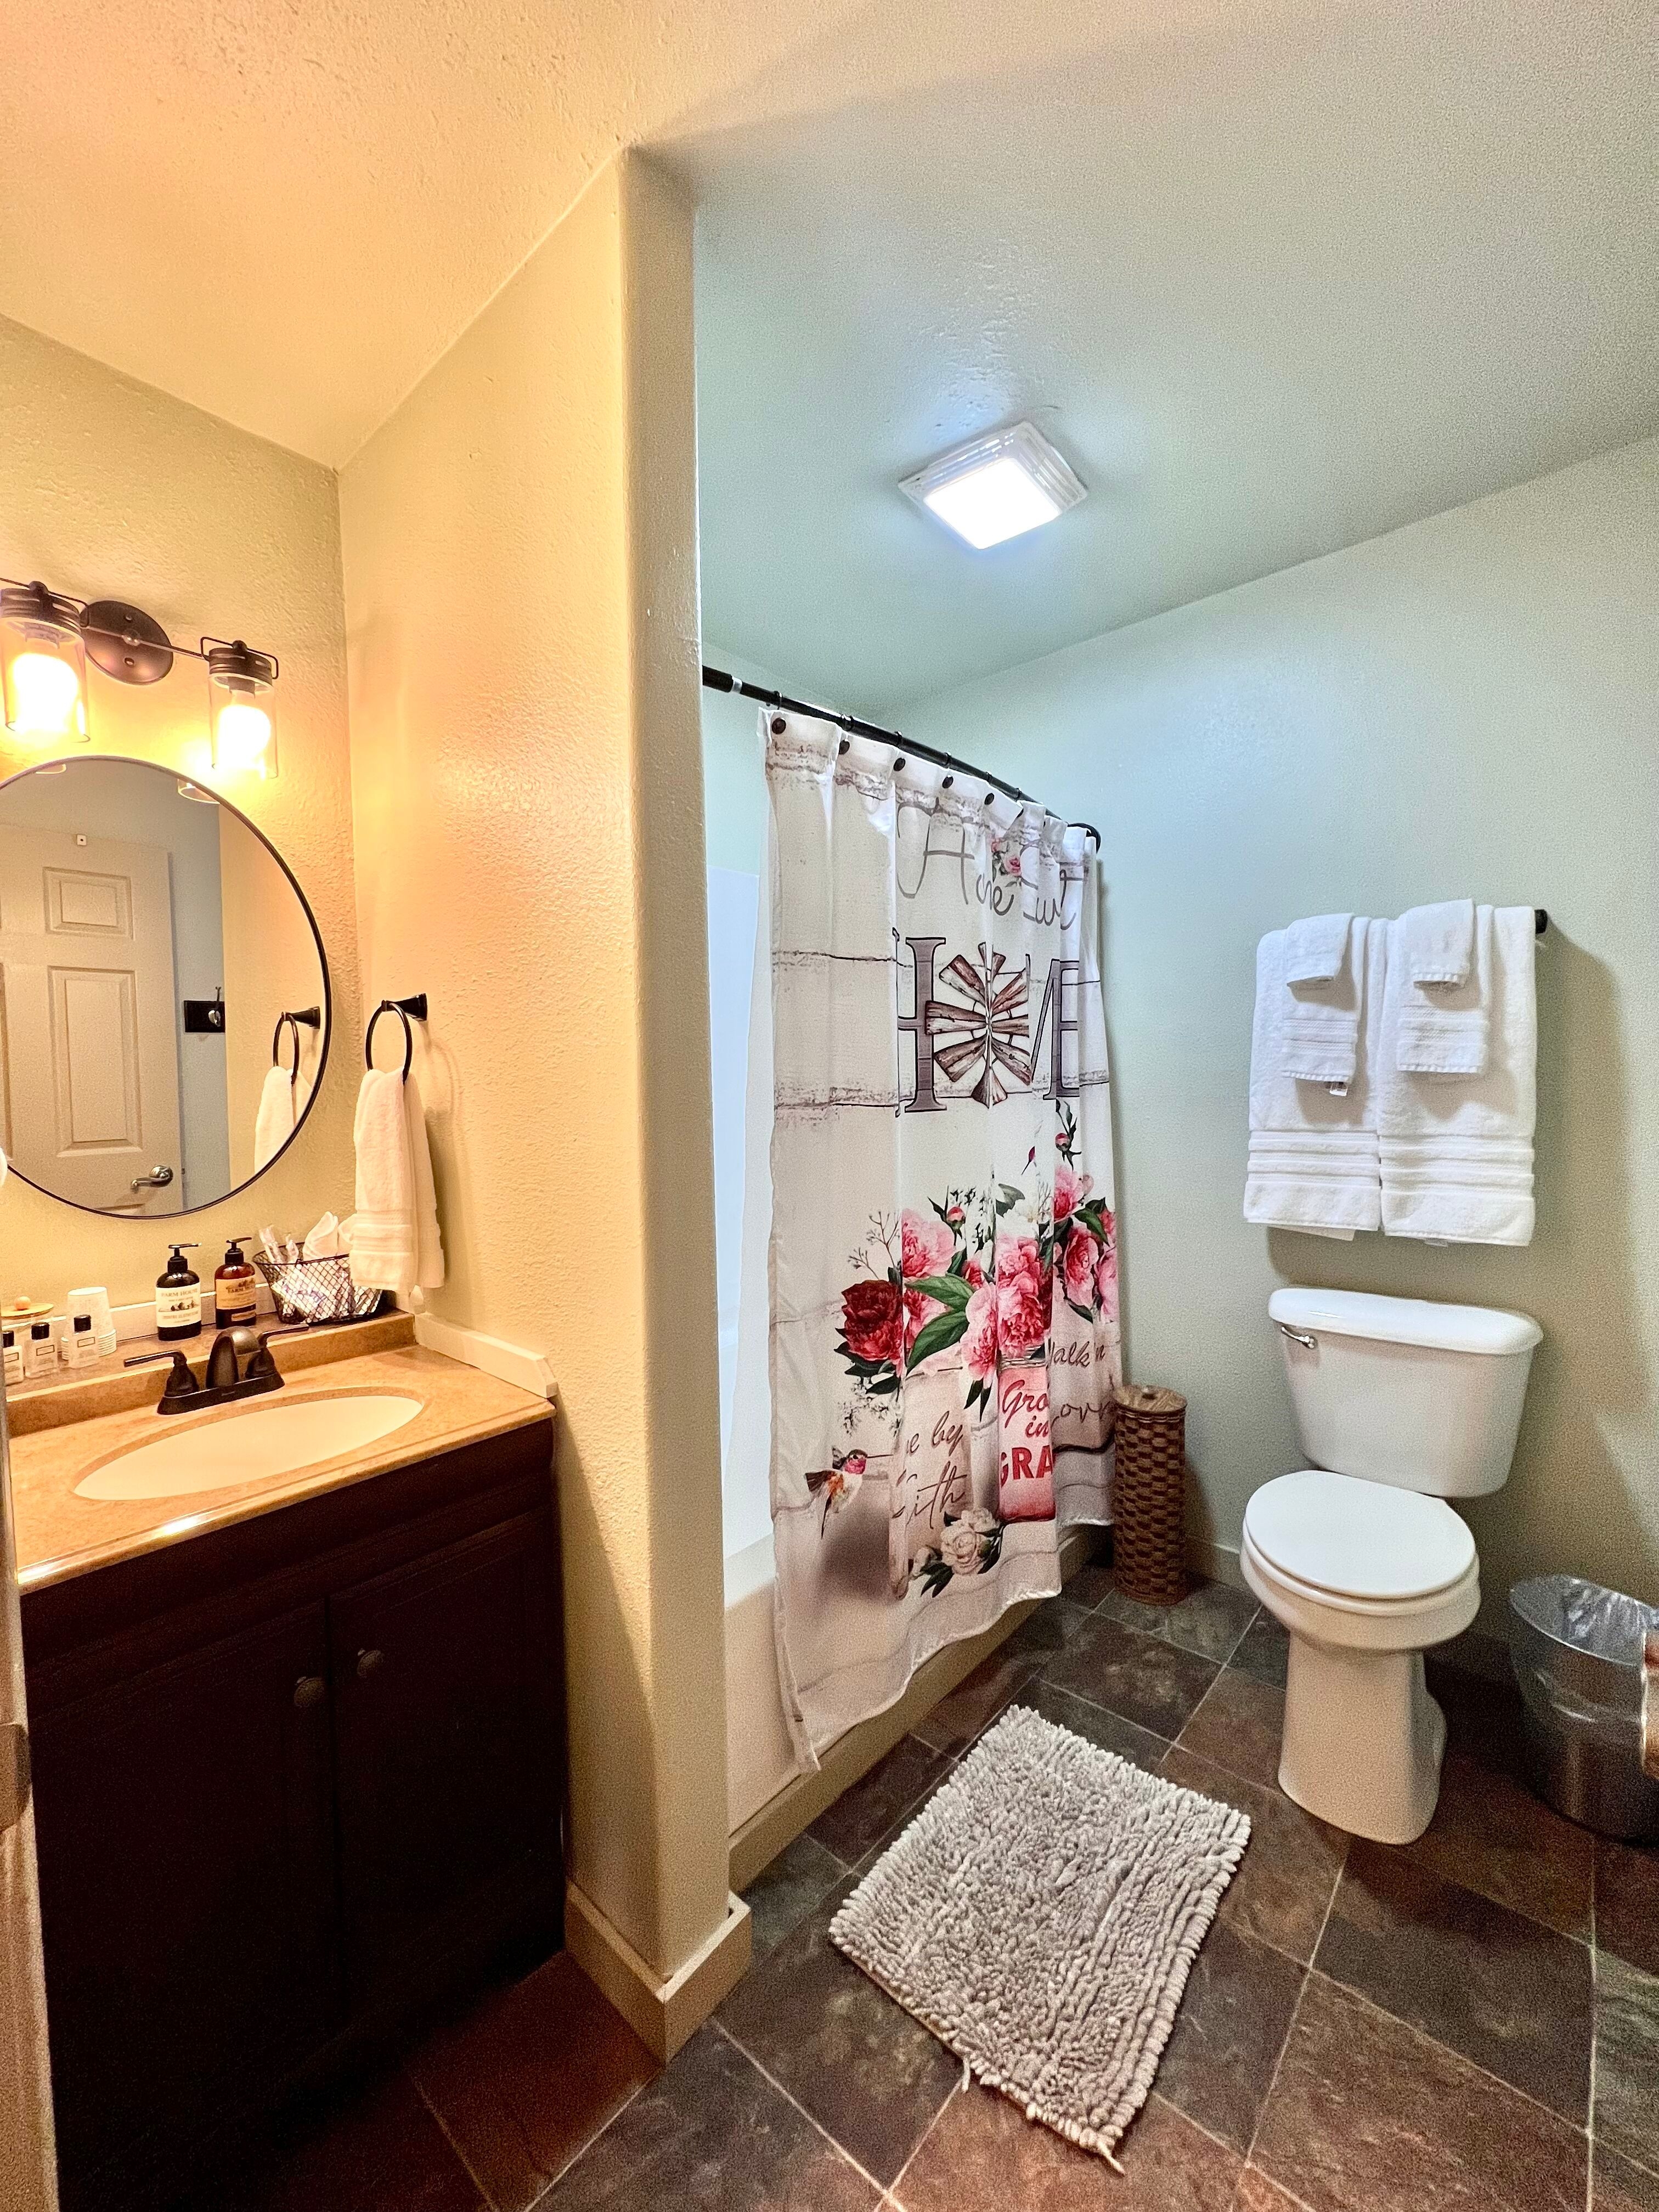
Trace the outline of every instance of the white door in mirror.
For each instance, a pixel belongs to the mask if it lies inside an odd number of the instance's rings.
[[[97,1500],[137,1500],[189,1495],[271,1480],[331,1461],[384,1438],[412,1420],[423,1408],[418,1398],[392,1393],[334,1395],[314,1393],[204,1419],[174,1416],[167,1433],[132,1448],[94,1468],[76,1486],[76,1495]]]

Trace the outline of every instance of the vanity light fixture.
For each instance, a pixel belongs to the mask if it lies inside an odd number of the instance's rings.
[[[946,453],[902,482],[900,489],[974,549],[985,550],[1052,521],[1086,497],[1086,488],[1062,456],[1028,420],[978,439]]]
[[[80,604],[35,583],[0,582],[0,667],[3,671],[5,726],[14,735],[36,744],[88,741],[85,665]]]
[[[174,644],[156,620],[139,607],[112,599],[87,603],[49,590],[44,584],[0,578],[0,667],[6,726],[14,735],[42,744],[88,739],[86,664],[88,659],[103,673],[122,684],[149,686],[168,675],[179,653],[204,663],[208,679],[211,753],[215,769],[275,777],[276,764],[272,690],[279,672],[276,656],[252,649],[244,642],[204,636],[196,648]]]

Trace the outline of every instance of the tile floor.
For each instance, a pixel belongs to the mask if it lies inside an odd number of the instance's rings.
[[[1437,1661],[1431,1670],[1452,1727],[1441,1803],[1430,1832],[1402,1850],[1355,1842],[1302,1814],[1274,1786],[1285,1652],[1281,1632],[1243,1594],[1212,1584],[1169,1610],[1136,1607],[1088,1567],[789,1848],[751,1888],[757,1962],[746,1980],[664,2071],[564,1959],[556,1959],[430,2039],[398,2071],[289,2127],[265,2163],[213,2197],[217,2212],[667,2212],[682,2206],[725,2212],[1659,2212],[1659,1853],[1598,1842],[1534,1800],[1519,1779],[1518,1712],[1510,1691]],[[1121,2178],[979,2087],[963,2089],[957,2062],[828,1943],[827,1923],[848,1888],[1000,1711],[1018,1700],[1146,1767],[1249,1810],[1253,1841],[1196,1965],[1152,2097],[1123,2142]]]

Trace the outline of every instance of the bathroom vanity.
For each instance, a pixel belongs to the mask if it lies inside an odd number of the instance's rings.
[[[133,2203],[204,2137],[392,2032],[508,1950],[554,1948],[561,1936],[562,1642],[550,1409],[544,1400],[414,1345],[410,1322],[398,1317],[336,1335],[337,1358],[313,1366],[320,1340],[276,1345],[286,1387],[255,1407],[398,1395],[421,1402],[389,1435],[275,1477],[237,1480],[236,1407],[158,1422],[159,1370],[147,1370],[147,1403],[41,1427],[24,1401],[12,1450],[56,2110],[66,2205]],[[171,1498],[109,1497],[108,1472],[161,1428],[222,1427],[228,1480]]]

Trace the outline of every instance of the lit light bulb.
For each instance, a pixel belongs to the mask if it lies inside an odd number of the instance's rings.
[[[216,723],[216,763],[222,769],[252,770],[263,774],[264,760],[271,738],[271,720],[265,708],[241,699],[232,699],[219,708]]]
[[[9,726],[18,734],[50,738],[85,734],[85,719],[79,675],[72,664],[51,653],[26,650],[17,654],[11,665],[12,711]]]

